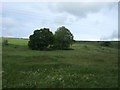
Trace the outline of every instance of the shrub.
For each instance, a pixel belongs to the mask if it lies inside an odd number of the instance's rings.
[[[106,41],[104,42],[103,42],[99,45],[106,47],[110,47],[112,45],[110,41]]]
[[[5,45],[8,45],[8,40],[3,40],[2,43],[3,47]]]
[[[88,48],[88,46],[86,45],[83,47]]]

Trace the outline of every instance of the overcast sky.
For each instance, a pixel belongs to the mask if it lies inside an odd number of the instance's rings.
[[[61,26],[65,26],[67,28],[73,33],[75,41],[76,40],[117,40],[118,38],[118,3],[116,2],[70,2],[24,2],[6,2],[2,3],[2,13],[0,13],[0,21],[1,19],[0,23],[2,23],[2,36],[7,37],[12,37],[21,38],[28,37],[32,34],[34,30],[42,28],[48,28],[54,33],[57,29],[57,28]]]

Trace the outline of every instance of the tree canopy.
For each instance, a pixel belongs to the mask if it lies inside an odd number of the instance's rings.
[[[60,49],[68,49],[73,42],[73,36],[71,32],[69,31],[71,30],[69,30],[63,26],[61,27],[59,27],[55,33],[54,38],[55,36],[54,46],[55,48]]]
[[[42,50],[50,48],[55,49],[68,49],[72,44],[74,40],[73,41],[73,36],[71,32],[69,31],[71,30],[69,30],[63,26],[61,27],[59,27],[53,36],[53,33],[48,29],[50,28],[43,28],[39,30],[35,30],[32,36],[31,34],[29,38],[30,39],[28,43],[29,48],[33,49],[34,50]]]
[[[35,30],[33,35],[30,35],[29,39],[31,40],[28,42],[28,46],[32,49],[37,50],[41,50],[45,49],[49,46],[53,44],[54,38],[53,33],[48,29],[50,28],[43,28],[39,30]]]

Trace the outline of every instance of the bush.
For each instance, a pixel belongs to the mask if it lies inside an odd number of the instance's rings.
[[[85,44],[84,48],[88,48],[87,44],[86,46]]]
[[[106,41],[104,42],[103,42],[99,45],[106,47],[110,47],[112,45],[110,41]]]
[[[3,47],[5,45],[8,45],[8,40],[3,40],[2,43]]]
[[[28,42],[29,49],[30,48],[34,50],[46,50],[47,47],[52,45],[54,40],[54,37],[52,32],[48,30],[50,29],[46,28],[42,28],[44,29],[36,30],[35,30],[33,35],[30,35],[29,39],[31,40]]]

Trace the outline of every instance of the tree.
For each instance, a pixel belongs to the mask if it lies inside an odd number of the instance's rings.
[[[54,46],[55,48],[60,49],[67,49],[71,46],[69,45],[72,45],[73,41],[73,36],[71,32],[66,28],[63,26],[61,27],[59,27],[55,33],[54,38],[55,36]]]
[[[30,48],[34,50],[41,50],[45,49],[49,46],[53,44],[54,38],[53,33],[51,31],[50,32],[48,28],[42,28],[44,29],[36,30],[35,30],[33,35],[30,35],[29,39],[31,40],[28,42],[29,49]]]

